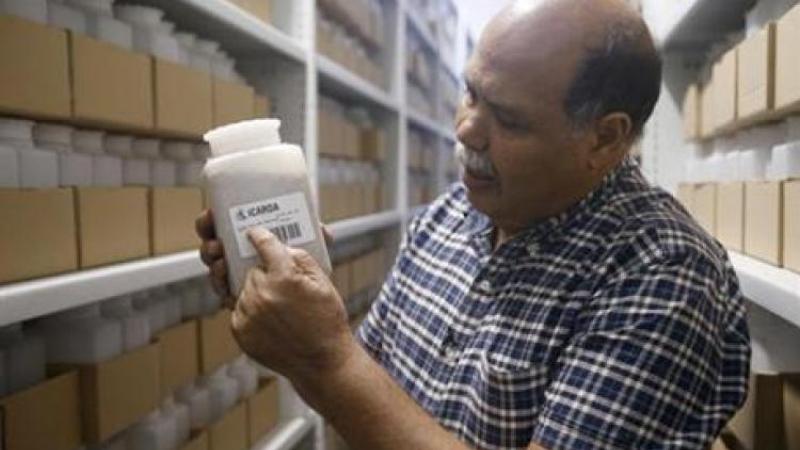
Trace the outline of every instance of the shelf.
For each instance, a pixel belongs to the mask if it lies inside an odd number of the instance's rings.
[[[176,22],[178,29],[186,29],[205,39],[212,39],[221,43],[224,50],[238,56],[249,56],[263,58],[265,51],[282,55],[304,64],[306,51],[298,41],[284,33],[272,25],[266,24],[227,0],[135,0],[130,3],[149,5],[164,10],[168,19]]]
[[[332,235],[335,241],[349,239],[356,236],[381,230],[399,224],[401,220],[400,213],[395,210],[386,212],[339,221],[328,225],[327,228]]]
[[[0,326],[30,319],[98,301],[104,299],[206,274],[206,269],[200,260],[197,251],[188,251],[167,256],[146,259],[29,281],[0,286]]]
[[[661,28],[656,34],[658,45],[664,50],[678,50],[702,53],[715,42],[722,40],[729,33],[737,31],[743,31],[745,27],[745,16],[749,8],[754,4],[754,0],[684,0],[677,2],[666,2],[659,6],[663,8],[660,12],[664,21]]]
[[[261,441],[252,446],[252,450],[292,450],[308,433],[312,431],[313,423],[310,418],[298,417],[280,426],[279,428],[268,435]]]
[[[391,98],[389,94],[325,56],[318,54],[316,60],[320,76],[320,86],[324,87],[344,97],[364,100],[394,111],[398,110],[398,102]]]
[[[414,110],[409,107],[407,111],[408,118],[410,122],[419,127],[433,134],[441,134],[441,130],[437,122],[431,118],[426,117],[422,114]]]
[[[434,38],[417,13],[409,9],[407,15],[408,23],[410,23],[415,30],[416,34],[419,36],[430,53],[438,56],[438,46],[437,46]]]
[[[734,252],[729,252],[731,260],[740,280],[742,291],[748,299],[787,321],[796,327],[800,327],[800,275],[785,269],[780,268]]]

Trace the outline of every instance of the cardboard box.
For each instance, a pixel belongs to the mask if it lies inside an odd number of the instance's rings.
[[[157,340],[160,345],[160,376],[161,398],[168,396],[176,389],[192,381],[199,375],[199,363],[197,355],[198,341],[198,330],[195,322],[188,322],[162,332]]]
[[[269,432],[276,427],[279,421],[279,387],[277,379],[268,379],[263,382],[258,392],[246,400],[247,410],[248,434],[248,445],[252,447]]]
[[[717,188],[716,184],[708,183],[696,185],[694,190],[693,201],[694,216],[699,225],[708,233],[712,236],[716,236],[716,216]]]
[[[698,85],[692,84],[688,88],[684,97],[682,106],[683,116],[683,120],[684,136],[686,140],[694,140],[699,138],[701,134],[701,92]]]
[[[723,55],[720,61],[714,66],[713,73],[713,81],[715,92],[713,99],[714,103],[714,128],[719,131],[724,132],[730,131],[734,128],[737,117],[737,63],[738,53],[736,49],[732,49]]]
[[[219,79],[212,79],[212,87],[213,123],[215,127],[253,118],[252,117],[252,110],[255,100],[253,88],[242,84],[226,81]]]
[[[209,446],[208,438],[208,434],[205,430],[203,432],[190,439],[189,441],[180,448],[180,450],[208,450]]]
[[[701,92],[701,108],[700,128],[701,130],[700,139],[708,139],[712,137],[716,134],[715,125],[715,87],[712,77],[704,86]]]
[[[15,189],[0,189],[0,214],[3,218],[0,222],[0,283],[22,280],[76,270],[78,265],[77,233],[75,219],[74,198],[72,189],[19,190]]]
[[[271,103],[268,97],[259,95],[254,95],[254,118],[266,118],[271,117]]]
[[[726,248],[739,252],[743,251],[744,241],[744,218],[745,186],[743,182],[721,183],[717,187],[716,218],[716,228],[717,232],[716,237]]]
[[[763,117],[773,110],[775,103],[775,24],[772,23],[758,33],[746,39],[739,47],[738,78],[738,101],[737,105],[740,117],[745,124]]]
[[[199,242],[195,230],[195,221],[203,208],[203,196],[200,188],[152,188],[149,193],[150,221],[150,250],[152,255],[160,255],[199,248]]]
[[[382,130],[375,128],[368,129],[362,129],[360,138],[361,142],[362,158],[374,161],[383,161],[386,157],[386,145],[385,134]]]
[[[209,440],[209,450],[243,450],[248,448],[247,411],[245,403],[242,403],[237,406],[226,413],[224,417],[210,426],[208,430]]]
[[[735,416],[729,421],[728,427],[739,444],[747,449],[779,449],[784,448],[783,411],[783,384],[781,374],[752,374],[750,381],[750,388],[746,402]]]
[[[783,213],[783,265],[788,269],[796,272],[800,272],[800,179],[784,182]]]
[[[73,450],[82,445],[79,394],[78,372],[70,371],[45,381],[33,387],[0,400],[0,417],[2,425],[2,449],[7,450]]]
[[[751,256],[777,266],[782,265],[782,229],[783,225],[782,216],[782,184],[778,182],[748,182],[745,187],[745,229],[744,252]]]
[[[150,58],[145,55],[129,51],[111,44],[95,40],[84,35],[70,34],[70,54],[72,90],[73,99],[72,112],[74,119],[91,124],[137,130],[151,130],[154,124],[153,111],[153,96]]]
[[[210,75],[187,67],[158,59],[153,59],[153,77],[155,105],[155,127],[158,131],[183,137],[198,138],[212,127],[212,85]]]
[[[149,256],[149,247],[148,192],[146,188],[123,188],[81,187],[75,189],[79,243],[79,259],[81,268],[88,268]]]
[[[678,186],[677,199],[684,207],[690,215],[694,215],[693,209],[694,209],[693,203],[694,199],[694,185],[685,183],[683,183]]]
[[[800,49],[800,5],[793,8],[779,20],[776,30],[775,87],[775,109],[788,112],[800,110],[800,60],[797,56]]]
[[[785,442],[787,450],[800,450],[800,374],[784,374],[783,393],[783,405],[785,438]]]
[[[69,73],[68,40],[66,31],[45,26],[14,17],[2,15],[0,19],[0,59],[3,63],[0,67],[0,112],[43,118],[64,119],[71,116]]]
[[[241,352],[233,336],[231,329],[231,315],[230,311],[222,310],[212,316],[204,317],[198,320],[199,354],[200,371],[204,374],[210,373],[223,364],[231,361],[237,357]]]
[[[156,343],[122,355],[114,359],[94,365],[79,366],[84,438],[89,443],[100,443],[143,418],[160,404],[160,345]]]

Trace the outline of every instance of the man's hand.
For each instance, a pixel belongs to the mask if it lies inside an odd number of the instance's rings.
[[[226,262],[222,242],[217,239],[212,212],[209,210],[204,210],[196,220],[196,231],[202,242],[200,248],[200,256],[204,264],[209,267],[209,277],[213,287],[216,292],[223,300],[223,304],[230,308],[234,306],[235,300],[231,294],[228,282],[228,275]]]
[[[228,280],[228,274],[223,245],[216,235],[213,217],[211,210],[204,210],[196,220],[196,231],[202,242],[200,248],[200,256],[204,264],[209,267],[209,277],[215,291],[223,300],[223,304],[229,308],[233,308],[235,304],[235,299],[230,290]],[[322,230],[326,245],[330,246],[333,240],[327,229],[322,225]]]
[[[263,229],[253,228],[247,234],[259,254],[261,265],[250,270],[233,313],[232,322],[234,334],[242,349],[257,361],[283,375],[295,383],[303,384],[335,372],[344,365],[357,346],[348,326],[346,309],[331,281],[311,255],[305,251],[286,247],[275,235]]]

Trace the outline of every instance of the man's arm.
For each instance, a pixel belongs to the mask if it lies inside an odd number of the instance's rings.
[[[469,450],[467,446],[442,427],[410,398],[355,340],[347,325],[347,316],[342,301],[326,276],[308,253],[284,247],[275,236],[265,230],[251,232],[250,237],[262,260],[263,267],[250,271],[242,294],[237,302],[232,321],[234,333],[244,351],[261,363],[286,376],[305,400],[328,420],[354,450]]]

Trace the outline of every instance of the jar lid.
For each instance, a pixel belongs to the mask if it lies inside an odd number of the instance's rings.
[[[133,140],[133,154],[142,158],[155,159],[160,156],[160,141],[156,139],[143,138]]]
[[[281,140],[279,132],[281,121],[276,119],[257,119],[243,121],[223,126],[212,130],[204,135],[204,140],[210,144],[212,156],[217,156],[274,145],[280,144]]]
[[[195,34],[187,32],[175,32],[175,37],[180,44],[188,48],[193,48],[196,43],[197,37]]]
[[[94,154],[100,154],[103,152],[104,144],[104,139],[105,133],[101,131],[87,130],[75,130],[72,137],[73,149],[78,152]]]
[[[118,156],[133,156],[133,137],[125,135],[107,135],[105,139],[105,147],[107,153]]]
[[[139,25],[150,28],[155,28],[161,23],[164,13],[162,10],[152,7],[136,5],[116,5],[114,9],[115,16],[119,19],[131,24]]]
[[[32,130],[34,125],[33,121],[3,118],[5,119],[0,119],[0,139],[8,139],[32,141]]]
[[[70,147],[72,144],[72,136],[74,131],[73,127],[64,125],[47,123],[37,123],[33,128],[33,140],[38,144],[56,144],[60,146]]]
[[[189,142],[172,141],[174,142],[166,142],[162,147],[163,154],[168,158],[179,161],[190,161],[194,159],[193,150],[193,144]]]

